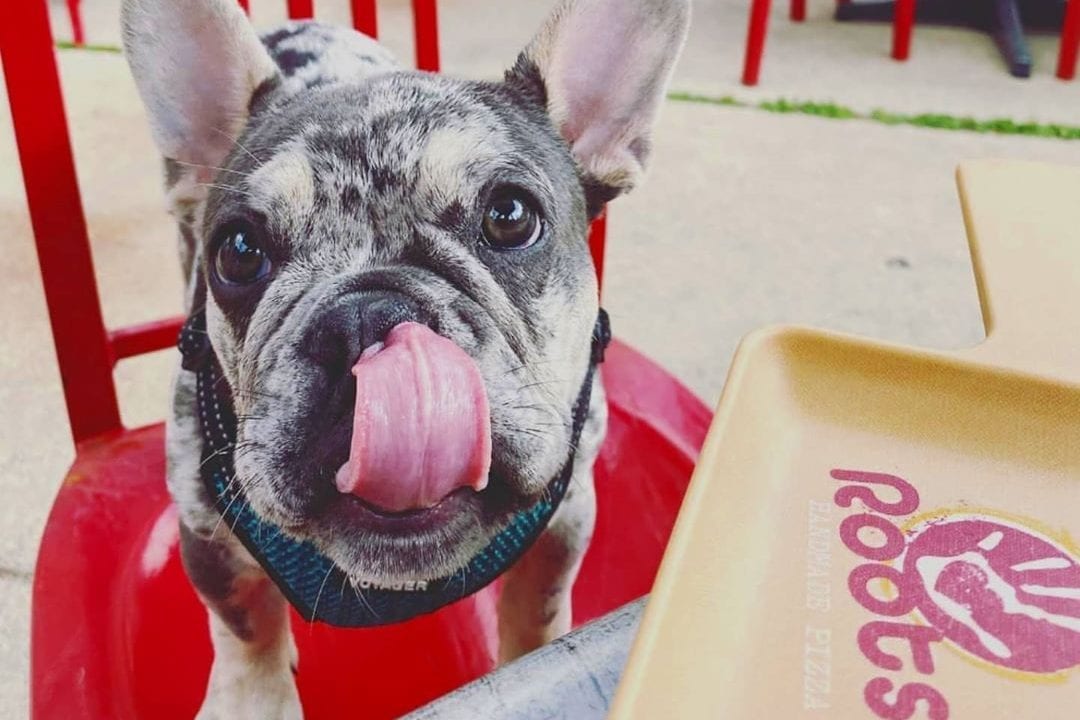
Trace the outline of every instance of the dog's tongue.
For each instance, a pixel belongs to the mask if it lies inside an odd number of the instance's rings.
[[[467,354],[454,343],[417,323],[403,323],[392,329],[383,345],[367,349],[351,371],[356,377],[356,401],[349,461],[336,473],[337,490],[355,495],[382,510],[400,512],[431,507],[458,488],[469,487],[479,491],[486,487],[491,455],[491,438],[488,402],[478,367]]]

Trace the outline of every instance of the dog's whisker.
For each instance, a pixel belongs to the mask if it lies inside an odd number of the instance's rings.
[[[339,596],[338,600],[340,604],[344,597],[345,588],[349,581],[348,575],[342,572],[342,581],[341,585],[339,589]]]
[[[555,378],[551,379],[541,380],[519,386],[518,392],[534,388],[541,388],[555,384],[563,384],[565,381]]]
[[[247,491],[252,488],[260,476],[254,475],[245,482],[241,480],[239,487],[236,488],[225,508],[221,511],[220,516],[211,534],[211,541],[215,538],[218,531],[233,505],[240,497],[245,495]],[[234,484],[239,480],[239,475],[235,472],[233,476],[226,485],[225,493],[229,493]],[[242,513],[238,513],[229,527],[230,532],[234,532]]]
[[[507,409],[512,410],[541,412],[548,415],[558,420],[560,425],[567,426],[570,424],[568,418],[556,408],[550,405],[544,404],[535,404],[523,405],[520,404],[516,405],[502,405]]]
[[[468,574],[469,568],[468,563],[461,568],[462,574],[462,588],[460,597],[465,597],[467,593],[468,587]]]
[[[350,581],[349,584],[358,600],[362,603],[373,617],[377,620],[379,617],[378,613],[373,608],[365,597],[362,589],[358,587],[358,584]]]
[[[556,428],[567,429],[569,424],[564,422],[544,422],[534,421],[533,426],[541,428]]]
[[[561,401],[555,395],[551,390],[550,386],[557,384],[565,384],[566,380],[558,378],[548,378],[550,379],[540,380],[520,386],[517,390],[515,394],[519,394],[528,390],[533,390],[538,392],[545,396],[553,405],[562,405]]]
[[[556,363],[562,364],[564,361],[558,358],[548,358],[550,359],[539,360],[535,360],[524,363],[507,371],[507,375],[516,373],[526,369],[532,369],[542,365],[550,365]]]
[[[216,538],[218,531],[225,519],[227,513],[236,497],[235,495],[227,505],[224,511],[220,512],[218,518],[210,535],[210,540],[212,541]],[[234,473],[226,485],[226,493],[236,480],[238,476]]]
[[[249,177],[253,174],[251,173],[214,166],[172,159],[173,162],[179,165],[196,168],[202,168],[222,172],[231,173],[245,177]]]
[[[279,396],[275,394],[255,390],[245,389],[240,389],[233,391],[233,395],[240,396],[264,398],[274,400],[278,400]]]
[[[229,444],[207,456],[199,465],[200,470],[209,462],[218,457],[235,449],[235,444]]]
[[[317,612],[319,604],[321,598],[327,582],[335,566],[331,564],[326,573],[318,591],[313,605],[312,614],[312,618],[319,616]],[[314,618],[309,622],[309,633],[313,630],[314,626]]]
[[[211,129],[232,142],[250,157],[261,165],[263,161],[244,145],[243,145],[238,137],[233,137],[232,135],[217,127],[211,125]]]
[[[217,189],[223,191],[230,192],[241,196],[253,199],[254,195],[248,191],[243,189],[217,183],[196,183],[197,186]]]

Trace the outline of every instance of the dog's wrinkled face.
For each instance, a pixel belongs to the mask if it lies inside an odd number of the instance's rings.
[[[568,458],[572,409],[586,371],[598,292],[585,240],[587,219],[584,196],[571,155],[540,106],[513,84],[467,83],[412,73],[388,73],[356,86],[313,87],[257,112],[210,190],[201,224],[209,333],[234,395],[240,420],[235,469],[253,508],[264,517],[319,544],[336,563],[387,579],[421,568],[435,576],[463,565],[527,501],[536,500]],[[362,352],[403,319],[421,322],[459,345],[478,365],[490,404],[493,483],[481,493],[457,491],[433,509],[392,518],[335,488],[334,473],[348,459],[356,384],[350,370]],[[516,237],[484,220],[508,203],[533,217]]]
[[[349,574],[383,584],[437,578],[459,569],[500,531],[516,511],[540,498],[571,455],[573,408],[585,377],[598,307],[596,281],[586,242],[587,223],[606,201],[631,188],[645,166],[652,126],[688,23],[688,0],[563,0],[502,83],[467,82],[394,69],[376,44],[353,33],[315,24],[293,24],[260,42],[234,0],[124,0],[125,49],[159,147],[167,160],[171,206],[180,223],[194,309],[205,303],[210,340],[234,397],[239,421],[235,481],[259,516],[316,545]],[[388,506],[355,492],[375,444],[356,441],[368,425],[380,423],[382,446],[396,448],[380,481]],[[441,482],[437,466],[474,457],[491,468],[490,482]],[[411,463],[425,468],[412,494],[399,503],[396,468]],[[396,328],[407,328],[410,341],[395,339]],[[385,381],[370,381],[376,363]]]

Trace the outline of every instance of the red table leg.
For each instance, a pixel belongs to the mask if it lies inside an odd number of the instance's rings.
[[[435,72],[440,70],[436,0],[412,0],[412,4],[414,19],[417,69]]]
[[[1080,0],[1069,0],[1062,29],[1057,70],[1057,77],[1064,80],[1072,80],[1075,76],[1078,53],[1080,46]]]
[[[287,5],[288,15],[290,19],[310,19],[314,17],[313,0],[288,0]]]
[[[759,75],[764,46],[771,0],[752,0],[743,70],[742,81],[744,85],[752,86],[757,84]]]
[[[909,56],[915,13],[915,0],[896,0],[893,27],[893,40],[892,57],[897,60],[906,60]]]
[[[67,7],[71,24],[73,41],[75,45],[82,46],[85,42],[85,37],[83,24],[81,15],[80,0],[67,0]]]
[[[351,11],[353,28],[373,38],[377,38],[378,34],[377,25],[377,8],[375,0],[351,0]]]
[[[790,9],[790,18],[792,21],[801,22],[805,20],[806,14],[806,0],[791,0]]]

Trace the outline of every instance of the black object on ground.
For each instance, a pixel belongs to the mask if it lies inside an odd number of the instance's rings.
[[[918,0],[915,13],[916,24],[929,24],[966,27],[983,31],[993,35],[1013,76],[1023,78],[1030,77],[1033,63],[1030,50],[1024,35],[1024,29],[1046,32],[1060,32],[1063,24],[1066,4],[1065,0]],[[835,16],[837,21],[892,21],[895,3],[890,0],[873,0],[866,2],[838,3]]]

